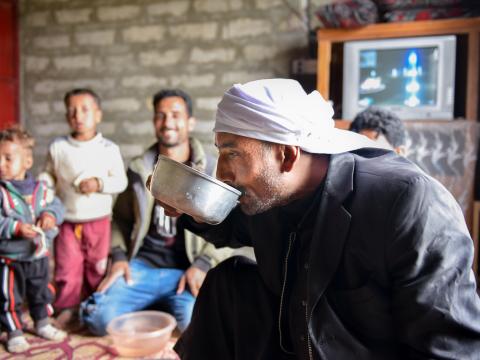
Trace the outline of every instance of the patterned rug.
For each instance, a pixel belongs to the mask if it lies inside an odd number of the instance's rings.
[[[26,323],[25,335],[31,346],[29,350],[19,354],[11,354],[7,352],[5,347],[7,336],[4,332],[0,338],[0,360],[9,359],[59,360],[88,360],[127,359],[133,359],[119,356],[118,355],[112,345],[112,341],[109,336],[101,337],[96,337],[88,334],[87,330],[82,330],[70,334],[65,340],[58,342],[45,340],[33,334],[33,329],[32,322],[28,316],[25,316],[25,325]],[[136,358],[139,359],[154,359],[173,360],[178,359],[172,349],[177,338],[172,338],[164,350],[160,353],[150,355],[144,358]]]

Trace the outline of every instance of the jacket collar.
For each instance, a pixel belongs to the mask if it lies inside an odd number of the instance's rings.
[[[204,149],[199,140],[198,140],[194,138],[190,137],[189,142],[190,140],[190,151],[191,149],[190,156],[191,166],[195,169],[202,172],[205,172],[207,167],[207,157]]]
[[[31,195],[34,191],[37,184],[32,174],[27,171],[23,180],[0,180],[0,184],[7,188],[11,193],[14,193],[19,196],[27,195]]]
[[[353,176],[355,167],[354,156],[350,153],[340,153],[342,154],[331,155],[330,162],[315,227],[311,249],[309,260],[308,285],[310,290],[308,296],[309,316],[311,317],[315,305],[326,289],[336,271],[342,255],[345,240],[348,233],[351,216],[343,204],[353,189]]]

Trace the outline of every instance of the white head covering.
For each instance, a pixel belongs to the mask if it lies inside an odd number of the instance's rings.
[[[314,91],[308,95],[297,81],[289,79],[264,79],[241,84],[236,84],[227,91],[218,106],[214,132],[224,132],[276,143],[299,146],[303,150],[310,153],[334,154],[366,147],[378,147],[373,141],[362,135],[349,131],[335,128],[332,117],[334,112],[332,106],[324,100],[318,91]]]

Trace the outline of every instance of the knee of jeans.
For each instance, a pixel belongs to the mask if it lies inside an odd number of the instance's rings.
[[[190,322],[190,318],[189,321],[177,321],[177,326],[180,331],[181,332],[183,333],[186,329],[188,326]]]
[[[192,295],[188,296],[184,295],[182,296],[183,300],[181,303],[177,303],[173,309],[173,314],[176,319],[178,328],[182,333],[186,329],[190,322],[191,321],[195,299]]]
[[[86,300],[80,304],[80,319],[82,323],[86,325],[90,332],[96,335],[101,336],[106,335],[107,326],[110,321],[114,316],[114,314],[111,307],[102,300],[106,295],[99,293],[95,293]]]
[[[176,318],[177,322],[177,326],[180,331],[180,332],[184,332],[186,328],[187,328],[191,321],[191,315],[192,317],[191,311],[189,314],[187,313],[180,317],[177,316]]]

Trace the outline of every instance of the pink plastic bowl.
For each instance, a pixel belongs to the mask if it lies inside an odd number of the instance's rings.
[[[137,357],[151,355],[161,351],[170,340],[172,332],[176,326],[176,321],[174,317],[167,313],[158,311],[141,311],[130,313],[119,316],[110,321],[107,327],[107,332],[112,338],[114,346],[119,355],[127,357]]]

